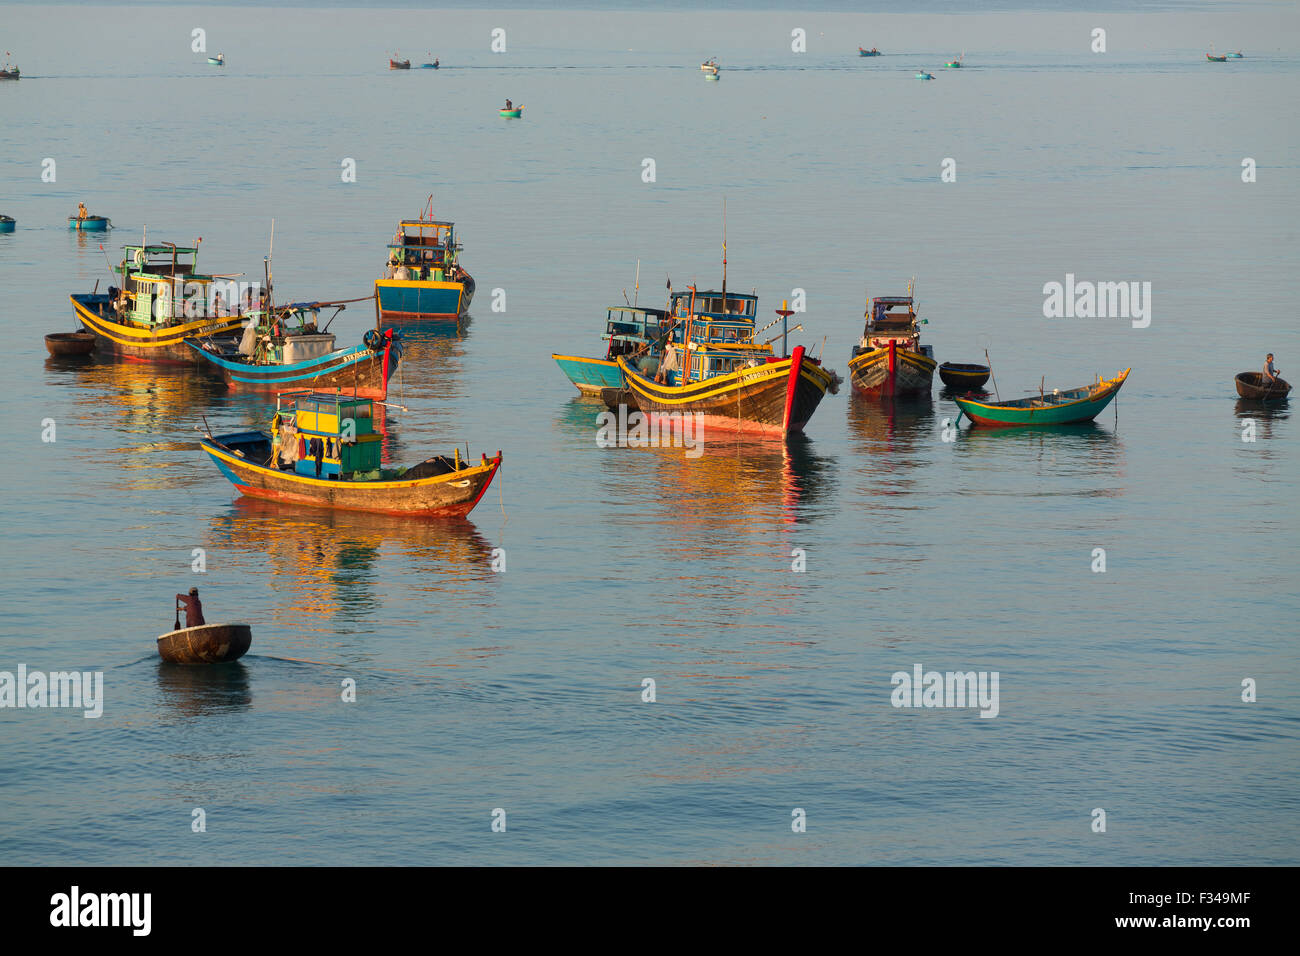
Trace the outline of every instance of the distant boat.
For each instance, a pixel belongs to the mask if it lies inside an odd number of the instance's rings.
[[[499,111],[500,116],[504,118],[521,118],[524,107],[522,105],[510,108],[511,109],[501,108]]]
[[[220,53],[213,57],[208,57],[207,60],[208,64],[216,66],[224,66],[224,53]]]
[[[717,81],[721,78],[719,72],[715,71],[704,75],[704,79],[707,81]]]
[[[962,61],[964,58],[964,53],[955,60],[944,64],[946,68],[954,69],[962,67]]]
[[[1091,421],[1113,400],[1126,380],[1131,370],[1126,369],[1110,380],[1099,380],[1094,384],[1066,390],[1040,391],[1038,396],[1003,402],[980,402],[970,398],[959,397],[955,399],[962,413],[974,423],[995,426],[1041,426],[1073,424]]]
[[[390,58],[389,63],[390,70],[408,70],[412,67],[409,59],[399,61]]]
[[[457,241],[454,222],[433,219],[433,196],[429,196],[425,209],[416,220],[401,220],[392,241],[387,247],[385,278],[374,281],[381,323],[439,320],[457,321],[467,314],[476,289],[476,282],[459,263],[462,245]]]
[[[1262,372],[1244,372],[1235,375],[1235,386],[1240,397],[1248,399],[1261,401],[1278,400],[1286,400],[1292,386],[1280,377],[1270,384],[1264,384]]]
[[[1226,62],[1227,55],[1214,55],[1210,53],[1206,53],[1206,60],[1213,62]]]
[[[11,233],[15,231],[16,225],[16,220],[12,217],[5,215],[0,215],[0,233]]]
[[[963,389],[970,390],[982,388],[989,378],[991,371],[989,366],[977,364],[965,364],[946,362],[938,366],[938,372],[944,384],[951,389]]]
[[[700,65],[701,71],[708,72],[717,73],[720,68],[716,61],[716,58],[710,58]]]
[[[638,358],[638,367],[646,371],[650,362],[657,371],[660,339],[666,334],[669,324],[668,313],[662,310],[624,306],[614,306],[607,309],[607,328],[602,338],[609,343],[604,358],[572,356],[552,353],[552,357],[583,396],[598,396],[602,388],[620,388],[623,378],[616,362],[619,356],[626,355]]]
[[[439,69],[440,62],[438,58],[434,60],[435,61],[423,63],[421,67],[423,69]]]
[[[67,217],[69,229],[80,231],[107,231],[111,226],[111,220],[102,216],[91,216],[81,217],[75,215]]]
[[[882,55],[883,54],[874,47],[868,50],[858,46],[858,54],[862,57],[873,57]]]
[[[917,79],[924,80],[932,80],[936,78],[933,74],[926,72],[919,72],[915,75]]]
[[[1237,59],[1244,58],[1244,54],[1240,51],[1238,51],[1227,54],[1226,57],[1232,59]]]
[[[205,624],[180,629],[161,635],[157,638],[157,646],[160,657],[165,661],[178,664],[222,663],[234,661],[243,656],[251,645],[251,627],[245,624]]]
[[[887,398],[930,395],[936,363],[931,346],[920,344],[920,332],[911,285],[907,296],[874,297],[869,303],[863,336],[851,351],[848,367],[851,384],[856,391],[867,396]]]
[[[16,67],[7,67],[0,71],[0,81],[9,80],[20,80],[20,70]]]
[[[462,460],[458,449],[452,457],[434,456],[408,468],[383,468],[381,462],[382,435],[375,430],[373,402],[347,395],[299,391],[279,394],[271,435],[254,430],[213,437],[210,433],[199,444],[222,473],[244,496],[341,509],[395,514],[464,517],[478,503],[503,461],[499,450],[493,459]]]

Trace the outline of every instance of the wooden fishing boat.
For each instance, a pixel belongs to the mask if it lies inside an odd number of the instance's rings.
[[[520,106],[508,109],[502,107],[499,111],[499,115],[504,118],[521,118],[524,106]]]
[[[964,58],[964,53],[953,61],[947,62],[944,64],[945,68],[954,69],[962,68],[962,61]]]
[[[85,232],[98,232],[107,231],[111,226],[111,222],[107,217],[99,216],[91,216],[81,217],[74,215],[68,217],[68,229]]]
[[[927,72],[922,71],[915,74],[915,78],[923,80],[931,80],[935,79],[934,74]]]
[[[616,359],[625,355],[635,362],[639,370],[653,377],[658,368],[659,344],[668,329],[668,313],[662,310],[649,309],[632,306],[614,306],[607,309],[607,328],[602,338],[609,343],[604,358],[572,356],[552,353],[552,357],[582,394],[596,398],[604,388],[621,388],[622,375]]]
[[[870,299],[866,314],[866,324],[860,343],[853,348],[848,366],[850,380],[856,392],[872,397],[910,397],[930,394],[936,365],[932,347],[920,343],[919,321],[916,314],[912,294],[913,283],[909,283],[908,295]]]
[[[395,60],[390,58],[389,63],[390,70],[409,70],[411,66],[411,63],[409,59],[403,60]]]
[[[220,53],[213,57],[208,57],[207,61],[209,65],[224,66],[224,53]]]
[[[1232,52],[1233,53],[1226,54],[1226,58],[1233,59],[1239,59],[1244,58],[1244,54],[1240,51]]]
[[[431,62],[426,62],[421,65],[421,69],[439,69],[440,65],[439,59],[435,59]]]
[[[1279,377],[1273,383],[1265,384],[1263,372],[1242,372],[1235,376],[1236,391],[1241,398],[1261,401],[1278,400],[1286,400],[1292,387],[1289,383]]]
[[[392,241],[388,246],[385,277],[375,281],[380,323],[398,323],[437,320],[456,321],[467,314],[476,289],[476,282],[460,265],[459,256],[463,248],[456,240],[454,223],[432,219],[432,195],[417,220],[401,220]]]
[[[707,73],[717,73],[720,68],[715,58],[710,58],[700,65],[700,70]]]
[[[938,371],[941,379],[946,386],[952,389],[968,390],[979,389],[986,383],[991,373],[990,366],[975,364],[965,364],[946,362],[938,366]]]
[[[1225,55],[1214,55],[1210,53],[1206,53],[1206,60],[1213,62],[1226,62],[1227,56]]]
[[[0,233],[11,233],[15,231],[16,225],[16,220],[12,217],[5,215],[0,215]]]
[[[679,414],[698,414],[706,428],[781,435],[802,431],[827,391],[837,391],[839,378],[798,346],[788,355],[776,356],[770,344],[754,341],[757,296],[726,292],[724,275],[723,292],[698,292],[691,286],[689,292],[671,294],[669,312],[673,320],[656,374],[648,375],[625,354],[617,358],[625,387],[635,393],[638,409],[652,417]]]
[[[501,451],[491,460],[482,455],[480,463],[461,460],[458,449],[452,458],[437,455],[408,468],[391,469],[380,467],[381,435],[375,431],[372,401],[335,393],[287,392],[277,397],[277,410],[270,435],[256,430],[205,438],[200,444],[225,477],[245,496],[348,510],[411,515],[466,516],[483,495],[502,463]]]
[[[0,69],[0,81],[13,80],[15,81],[20,79],[20,70],[16,67],[7,67],[4,69]]]
[[[44,338],[47,350],[52,357],[84,356],[90,354],[95,349],[96,339],[93,334],[86,332],[47,333]]]
[[[860,57],[874,57],[882,55],[874,46],[871,50],[867,50],[861,47],[858,47],[858,53]]]
[[[158,653],[164,661],[177,664],[201,664],[224,663],[236,660],[244,655],[251,645],[251,629],[248,624],[207,624],[175,630],[159,636],[157,640]]]
[[[1040,391],[1039,395],[1024,399],[1002,402],[981,402],[969,397],[954,398],[960,409],[958,421],[963,413],[974,423],[995,426],[1022,426],[1063,425],[1092,421],[1116,396],[1132,369],[1126,369],[1110,380],[1099,379],[1094,384],[1066,390]]]
[[[233,339],[240,329],[242,317],[223,314],[225,310],[214,308],[215,294],[224,278],[197,273],[197,248],[186,248],[166,243],[126,247],[122,262],[114,271],[122,276],[123,288],[110,287],[108,293],[70,294],[70,301],[85,330],[95,334],[99,351],[135,360],[190,365],[195,358],[185,342],[187,338]]]
[[[387,397],[387,387],[397,369],[402,349],[392,330],[368,329],[360,345],[337,349],[335,335],[319,328],[318,317],[322,308],[333,307],[341,311],[345,303],[295,303],[269,309],[267,315],[246,326],[239,342],[189,339],[185,343],[200,361],[218,372],[232,390],[278,392],[293,389],[345,389],[357,396],[382,400]]]

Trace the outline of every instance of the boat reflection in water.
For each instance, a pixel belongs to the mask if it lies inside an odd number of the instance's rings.
[[[386,617],[414,621],[427,614],[432,601],[467,593],[477,600],[489,594],[497,576],[491,571],[492,545],[467,521],[340,511],[240,497],[210,522],[208,547],[245,556],[249,570],[268,568],[273,592],[269,620],[284,627],[291,636],[313,631],[335,635],[337,622],[373,620],[381,607]]]
[[[198,718],[244,711],[252,707],[252,697],[249,670],[243,661],[198,667],[159,661],[157,665],[158,687],[165,702],[180,716]]]

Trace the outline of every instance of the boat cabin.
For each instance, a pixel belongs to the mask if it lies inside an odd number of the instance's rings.
[[[618,356],[645,352],[652,355],[657,352],[657,346],[668,326],[668,313],[662,310],[647,309],[628,306],[618,306],[607,309],[607,329],[602,338],[609,342],[606,359],[615,360]]]
[[[919,326],[913,298],[909,296],[892,296],[871,299],[866,314],[865,330],[858,351],[879,348],[886,348],[891,340],[901,347],[921,352]]]
[[[320,477],[354,479],[379,471],[382,436],[374,430],[373,400],[307,390],[282,392],[277,397],[277,410],[273,428],[281,468],[289,466],[298,474],[316,478],[316,448],[320,451],[321,465]]]
[[[167,242],[155,245],[125,245],[122,264],[115,271],[122,275],[122,289],[110,288],[110,294],[123,320],[148,327],[153,327],[185,323],[208,317],[210,310],[209,295],[214,276],[197,274],[197,248],[178,247]]]
[[[388,258],[385,279],[451,281],[459,270],[457,263],[460,247],[456,244],[453,223],[428,219],[402,220],[393,241],[388,247]]]
[[[661,365],[668,385],[683,385],[683,370],[686,364],[682,351],[689,335],[689,373],[686,380],[692,382],[727,374],[765,360],[772,348],[753,342],[757,295],[715,291],[695,292],[673,293],[670,304],[670,315],[674,321]]]

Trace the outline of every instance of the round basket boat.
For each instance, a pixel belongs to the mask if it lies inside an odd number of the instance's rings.
[[[44,336],[46,348],[50,355],[55,357],[78,356],[88,355],[94,350],[96,341],[95,336],[88,332],[64,332],[47,334]]]
[[[251,645],[251,627],[245,624],[207,624],[173,631],[157,637],[157,644],[160,657],[167,662],[181,664],[224,663],[236,660],[244,655]]]
[[[1285,400],[1293,387],[1280,377],[1270,384],[1265,386],[1262,372],[1244,372],[1235,375],[1235,384],[1238,395],[1243,398],[1262,401],[1275,400]]]
[[[85,231],[106,231],[110,226],[110,221],[107,217],[99,216],[88,216],[84,219],[79,219],[76,215],[68,217],[68,226],[70,230]]]
[[[957,389],[975,389],[982,388],[990,376],[990,367],[976,364],[965,364],[945,362],[938,367],[940,377],[944,384],[950,388]]]
[[[521,118],[523,109],[522,107],[514,109],[500,109],[499,112],[500,116],[504,118]]]

